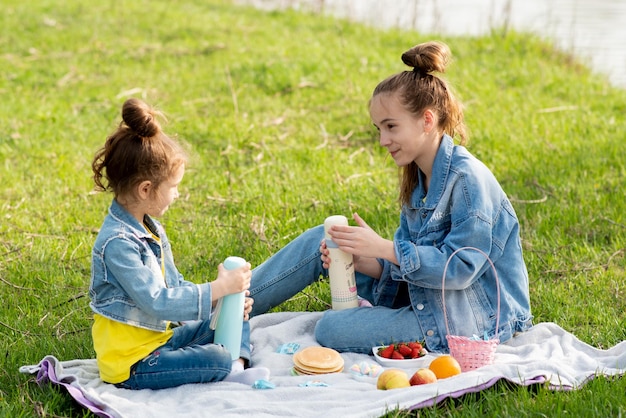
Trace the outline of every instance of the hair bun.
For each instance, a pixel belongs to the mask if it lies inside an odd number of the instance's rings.
[[[447,45],[436,41],[430,41],[415,46],[402,54],[402,61],[407,65],[413,68],[414,71],[424,75],[435,71],[443,73],[451,57],[451,51]]]
[[[123,105],[122,112],[122,117],[125,124],[134,132],[139,136],[148,138],[157,135],[161,130],[161,126],[157,119],[161,114],[139,99],[131,98],[126,101]]]

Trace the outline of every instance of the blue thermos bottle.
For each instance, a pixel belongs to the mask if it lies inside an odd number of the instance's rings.
[[[245,291],[239,293],[227,295],[218,300],[214,314],[217,318],[214,329],[215,329],[214,342],[217,344],[222,344],[231,354],[232,361],[240,357],[245,295]],[[227,270],[232,270],[241,267],[247,263],[243,258],[230,256],[222,263]]]

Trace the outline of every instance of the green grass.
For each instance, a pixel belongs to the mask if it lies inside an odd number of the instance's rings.
[[[173,242],[178,268],[193,282],[213,280],[217,264],[229,255],[242,255],[255,266],[310,226],[321,223],[327,215],[357,212],[383,236],[392,237],[398,218],[396,167],[379,146],[367,114],[367,102],[375,85],[384,77],[404,69],[399,57],[409,46],[432,38],[427,34],[398,30],[384,31],[320,16],[287,12],[265,13],[218,0],[106,2],[7,0],[0,15],[0,208],[0,416],[89,416],[65,392],[35,385],[33,378],[17,373],[20,365],[37,363],[46,353],[65,359],[93,357],[87,292],[91,246],[112,196],[92,193],[90,165],[93,154],[118,123],[121,105],[130,96],[140,97],[162,109],[171,119],[165,130],[183,139],[193,151],[193,160],[181,187],[182,197],[162,219]],[[625,274],[626,220],[624,145],[626,94],[570,57],[528,34],[494,35],[473,38],[440,38],[449,44],[456,59],[446,76],[463,101],[471,137],[469,149],[492,169],[511,198],[520,218],[535,321],[554,321],[594,347],[608,348],[626,338],[626,287]],[[522,388],[499,384],[490,389],[419,411],[418,415],[493,416],[623,415],[626,411],[626,380],[597,378],[575,392],[553,392],[544,387]],[[322,310],[328,301],[328,285],[322,282],[279,308],[287,310]],[[407,414],[390,410],[390,416]]]

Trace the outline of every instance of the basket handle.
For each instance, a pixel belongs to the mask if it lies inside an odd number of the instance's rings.
[[[492,261],[488,255],[483,251],[477,248],[468,246],[456,249],[449,257],[446,262],[443,273],[442,280],[442,299],[444,319],[446,326],[446,332],[448,336],[450,334],[449,330],[449,326],[447,318],[446,306],[445,301],[445,280],[448,266],[452,258],[458,253],[463,250],[474,250],[480,253],[485,256],[491,267],[494,273],[496,279],[497,291],[497,308],[496,323],[495,336],[496,340],[498,337],[500,310],[500,288],[498,275],[494,265]]]

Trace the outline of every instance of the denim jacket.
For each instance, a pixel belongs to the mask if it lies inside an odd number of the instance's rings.
[[[160,223],[146,216],[145,221],[149,228],[160,238],[161,246],[144,227],[114,199],[96,239],[92,252],[91,280],[89,294],[91,299],[90,306],[94,312],[116,321],[155,331],[165,331],[169,321],[209,320],[211,312],[211,288],[209,283],[197,284],[185,281],[175,266],[170,245],[164,230]],[[162,273],[162,266],[165,271],[165,279]]]
[[[443,312],[442,285],[443,270],[450,255],[458,248],[469,246],[481,249],[493,261],[499,282],[500,308],[498,313],[498,284],[490,264],[482,253],[474,250],[462,250],[453,257],[448,266],[445,281],[445,304],[448,328],[451,335],[494,337],[496,333],[496,320],[499,314],[499,325],[497,335],[501,342],[508,340],[516,332],[526,330],[532,326],[530,309],[528,273],[523,259],[518,220],[510,202],[490,170],[463,147],[454,145],[452,138],[444,134],[435,159],[429,190],[425,192],[423,174],[413,194],[410,205],[404,205],[401,212],[400,225],[394,236],[394,247],[399,266],[380,259],[383,271],[375,293],[378,304],[394,307],[411,304],[421,327],[428,347],[434,351],[447,351],[446,324]],[[407,288],[410,300],[402,300],[400,295]]]

